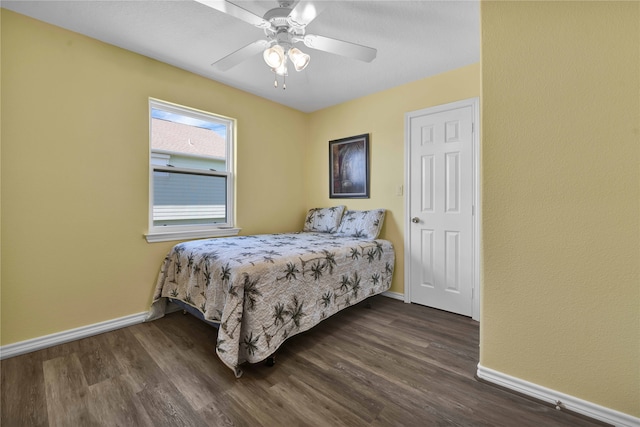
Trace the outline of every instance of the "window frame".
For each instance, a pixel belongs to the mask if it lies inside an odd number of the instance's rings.
[[[218,237],[238,235],[240,229],[235,227],[235,169],[234,156],[236,120],[216,114],[168,102],[153,98],[149,98],[148,109],[149,131],[148,161],[149,169],[148,220],[148,232],[144,235],[148,243],[156,242],[191,239],[196,238]],[[226,156],[225,171],[218,171],[153,164],[152,135],[152,109],[157,109],[187,117],[225,125],[227,130],[225,138],[225,152]],[[164,171],[213,176],[226,176],[226,222],[214,224],[192,224],[155,226],[153,217],[154,203],[154,175],[156,171],[160,172]]]

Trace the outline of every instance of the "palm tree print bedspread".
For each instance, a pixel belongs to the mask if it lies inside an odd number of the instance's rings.
[[[163,316],[167,298],[178,299],[194,307],[202,313],[205,319],[220,323],[216,349],[219,358],[240,377],[243,362],[256,363],[268,357],[289,337],[309,329],[331,315],[368,297],[386,291],[391,285],[395,256],[391,242],[384,240],[365,240],[361,238],[338,236],[329,233],[300,232],[296,233],[244,236],[192,241],[179,244],[173,247],[162,264],[148,321]]]

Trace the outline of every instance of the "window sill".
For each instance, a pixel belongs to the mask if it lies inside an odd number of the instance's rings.
[[[149,233],[144,235],[148,243],[183,240],[196,239],[200,238],[223,237],[236,236],[240,232],[241,228],[218,228],[220,229],[208,230],[203,230],[183,231],[175,232],[153,233]]]

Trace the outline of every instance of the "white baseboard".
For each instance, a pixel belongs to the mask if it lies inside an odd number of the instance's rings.
[[[640,419],[624,413],[608,408],[550,389],[529,382],[482,366],[478,363],[477,374],[478,378],[488,382],[553,405],[560,408],[560,410],[566,410],[617,426],[622,427],[636,427],[640,426]]]
[[[84,338],[106,332],[141,323],[143,322],[148,313],[145,312],[90,325],[57,333],[7,345],[0,347],[0,360],[39,350],[53,346]]]
[[[399,293],[390,291],[386,291],[381,294],[381,295],[395,299],[399,300],[404,301],[404,294]]]

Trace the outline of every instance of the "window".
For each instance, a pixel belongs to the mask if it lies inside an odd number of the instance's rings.
[[[231,119],[205,112],[157,100],[150,98],[150,186],[149,231],[146,237],[148,242],[229,235],[236,235],[239,230],[234,228],[233,215],[234,186],[233,181],[233,135],[235,122]]]

